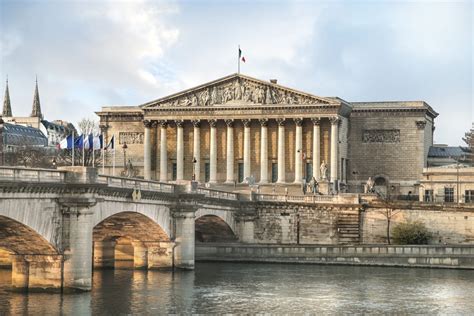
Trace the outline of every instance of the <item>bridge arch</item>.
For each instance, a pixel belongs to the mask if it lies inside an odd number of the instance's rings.
[[[197,242],[217,242],[221,241],[226,242],[233,242],[238,240],[235,221],[233,217],[232,212],[212,209],[199,209],[195,215],[195,237]]]
[[[158,224],[168,236],[171,236],[171,213],[169,207],[163,205],[132,203],[128,203],[121,201],[104,201],[94,206],[93,223],[93,227],[95,227],[106,219],[116,214],[125,213],[129,214],[132,213],[140,214],[151,220],[154,223]]]
[[[50,243],[47,239],[35,230],[27,225],[6,216],[0,215],[0,248],[20,255],[54,255],[58,254],[58,251],[54,245]]]

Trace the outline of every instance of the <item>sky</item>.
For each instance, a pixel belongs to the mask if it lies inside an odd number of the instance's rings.
[[[25,116],[31,113],[35,80],[37,74],[43,114],[47,120],[64,119],[75,123],[84,117],[93,118],[103,105],[137,105],[237,72],[237,46],[241,46],[246,63],[241,65],[241,73],[265,80],[276,78],[280,84],[320,96],[337,96],[349,101],[424,100],[440,114],[435,121],[435,142],[452,145],[463,145],[462,138],[474,121],[474,69],[473,24],[474,6],[471,1],[315,1],[189,1],[114,1],[66,0],[44,1],[0,0],[0,79],[2,98],[7,74],[14,116]]]

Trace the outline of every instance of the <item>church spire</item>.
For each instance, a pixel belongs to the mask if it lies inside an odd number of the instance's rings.
[[[42,115],[41,110],[39,95],[38,86],[38,81],[36,76],[36,82],[34,96],[32,111],[31,115],[29,116],[34,117],[38,117],[42,119]]]
[[[6,86],[4,100],[3,107],[2,116],[7,117],[11,117],[12,115],[11,105],[9,93],[8,81],[8,77],[7,76],[6,82]]]

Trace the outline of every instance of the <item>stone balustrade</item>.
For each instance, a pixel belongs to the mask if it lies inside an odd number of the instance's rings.
[[[43,169],[24,168],[20,167],[0,167],[0,181],[26,182],[65,182],[65,177],[66,171],[59,170]]]
[[[127,188],[137,189],[149,191],[153,191],[167,193],[176,193],[176,185],[172,184],[155,181],[147,180],[136,179],[123,177],[109,176],[100,175],[97,179],[97,182],[106,184],[110,187]]]
[[[196,192],[199,194],[203,194],[205,197],[212,198],[222,199],[231,200],[236,200],[234,201],[240,200],[240,197],[238,193],[229,192],[225,191],[218,190],[205,188],[197,188]]]
[[[288,195],[266,194],[254,194],[254,201],[266,202],[270,201],[277,202],[282,202],[305,203],[325,203],[344,204],[359,203],[359,198],[358,194],[350,194],[328,195]]]

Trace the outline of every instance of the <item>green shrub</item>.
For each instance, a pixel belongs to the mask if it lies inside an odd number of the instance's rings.
[[[423,223],[419,221],[414,221],[412,222],[400,223],[393,228],[392,236],[395,243],[400,244],[416,245],[423,244],[428,244],[428,243],[432,237],[432,235],[427,229]]]

